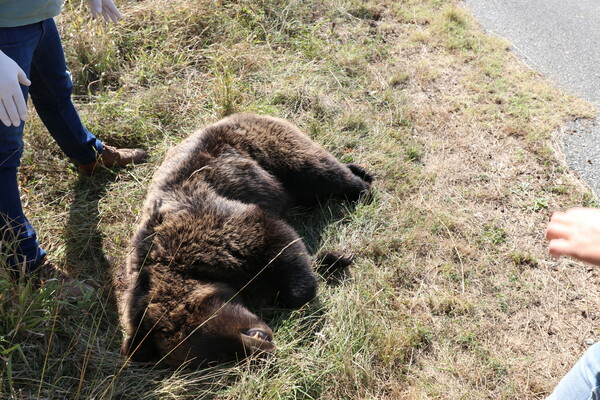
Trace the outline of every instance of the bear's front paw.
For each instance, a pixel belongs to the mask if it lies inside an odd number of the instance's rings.
[[[350,164],[346,164],[346,165],[350,170],[353,174],[357,176],[369,184],[373,183],[373,177],[364,167],[357,164],[351,163]]]

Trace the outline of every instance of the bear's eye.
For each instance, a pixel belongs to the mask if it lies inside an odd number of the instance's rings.
[[[246,330],[242,330],[241,333],[247,336],[266,341],[270,342],[273,340],[272,339],[269,334],[264,331],[260,329],[248,329]]]

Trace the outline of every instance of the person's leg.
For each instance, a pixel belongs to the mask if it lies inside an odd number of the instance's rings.
[[[83,126],[71,99],[73,85],[67,68],[61,40],[53,18],[42,22],[43,32],[42,38],[33,55],[30,78],[31,82],[30,95],[37,112],[46,127],[64,153],[79,164],[87,164],[95,161],[102,152],[104,144]]]
[[[600,343],[596,343],[590,347],[574,366],[561,380],[553,392],[546,400],[600,400]]]
[[[0,263],[5,262],[7,266],[15,270],[20,270],[24,264],[26,271],[31,272],[37,267],[46,255],[45,251],[39,247],[35,231],[25,216],[22,209],[17,181],[16,168],[8,168],[0,167],[0,180],[1,184],[0,195]],[[0,151],[0,159],[4,156]]]
[[[128,164],[140,162],[146,157],[146,152],[140,149],[117,149],[110,146],[106,146],[83,126],[71,99],[73,85],[66,64],[60,37],[53,19],[42,21],[44,33],[41,41],[34,54],[31,69],[31,78],[32,84],[30,90],[31,97],[37,112],[45,125],[64,153],[78,164],[80,173],[89,175],[99,166],[122,167]]]
[[[23,123],[18,127],[11,126],[7,127],[0,122],[0,262],[7,263],[9,267],[17,269],[23,265],[30,271],[40,264],[46,253],[39,247],[35,232],[23,212],[17,178],[17,171],[23,151]],[[25,72],[29,76],[31,60],[35,48],[39,42],[42,33],[41,24],[33,24],[28,26],[13,28],[0,28],[0,50],[17,63]],[[28,87],[22,86],[23,94],[27,100]]]

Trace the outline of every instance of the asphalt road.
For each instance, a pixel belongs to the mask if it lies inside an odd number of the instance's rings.
[[[546,75],[564,89],[593,103],[600,109],[600,0],[465,0],[466,4],[488,32],[505,38],[512,44],[515,52],[532,68]],[[591,123],[574,123],[565,128],[562,138],[563,149],[568,163],[595,192],[600,195],[600,122],[597,120]]]

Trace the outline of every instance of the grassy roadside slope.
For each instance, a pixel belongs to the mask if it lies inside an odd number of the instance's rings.
[[[87,11],[76,2],[68,2],[59,22],[76,87],[75,99],[88,128],[111,145],[143,145],[152,155],[149,163],[132,169],[101,173],[91,179],[78,176],[37,120],[30,123],[21,173],[24,201],[42,243],[57,263],[104,284],[102,295],[71,304],[56,301],[57,286],[50,285],[39,291],[0,277],[0,398],[193,399],[542,399],[584,350],[584,340],[594,338],[600,298],[589,289],[600,282],[597,273],[579,264],[547,257],[542,232],[552,210],[596,201],[566,169],[554,149],[553,134],[569,119],[590,116],[596,112],[587,104],[559,91],[515,60],[507,43],[485,36],[457,0],[377,0],[273,1],[150,0],[118,3],[126,19],[117,26],[105,27],[87,20]],[[364,163],[377,177],[373,201],[350,208],[331,203],[315,213],[292,218],[313,249],[328,248],[355,254],[357,260],[351,278],[337,285],[322,284],[319,301],[297,311],[261,310],[275,331],[280,352],[260,368],[248,364],[202,371],[173,371],[127,364],[118,354],[120,335],[113,299],[110,268],[122,264],[148,182],[167,149],[195,129],[234,111],[253,111],[290,119],[344,162]]]

